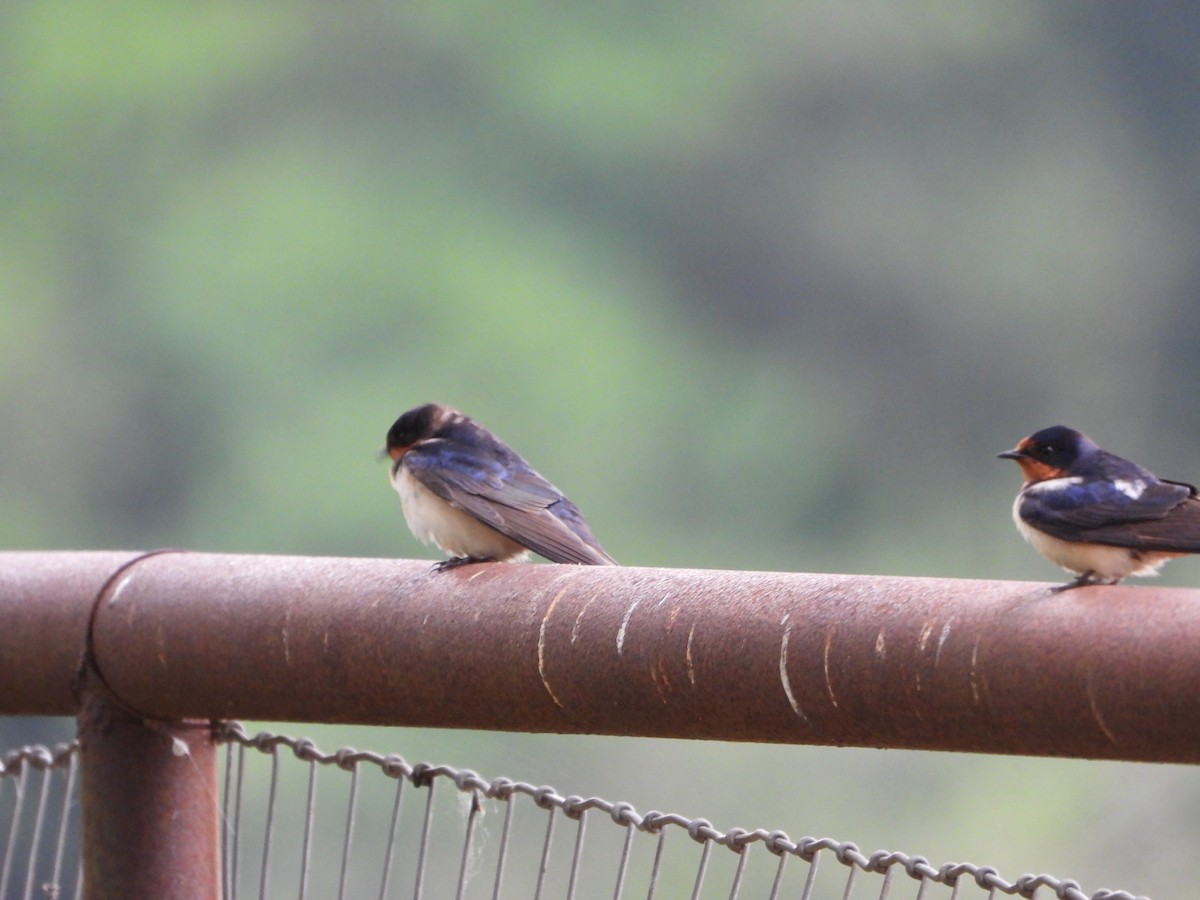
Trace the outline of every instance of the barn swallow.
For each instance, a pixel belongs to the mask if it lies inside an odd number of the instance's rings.
[[[999,454],[999,458],[1014,459],[1021,468],[1025,480],[1013,506],[1013,517],[1022,536],[1046,558],[1079,577],[1053,590],[1059,591],[1090,584],[1116,584],[1128,575],[1154,575],[1168,559],[1200,551],[1200,500],[1194,485],[1162,479],[1143,467],[1106,451],[1085,435],[1063,426],[1052,426],[1026,437],[1013,449]]]
[[[407,411],[388,429],[385,452],[391,459],[390,482],[398,493],[407,525],[421,542],[435,544],[452,558],[437,564],[438,571],[471,562],[522,560],[531,550],[559,564],[618,565],[594,537],[578,508],[512,449],[479,424],[450,407],[431,403]]]

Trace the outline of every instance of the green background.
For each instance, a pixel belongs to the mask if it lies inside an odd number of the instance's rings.
[[[749,3],[552,4],[8,3],[0,16],[0,546],[29,549],[186,547],[211,551],[436,558],[408,534],[376,451],[397,414],[428,399],[452,404],[499,433],[578,503],[606,548],[624,564],[1051,580],[1065,577],[1022,543],[1009,518],[1019,473],[993,456],[1033,430],[1061,421],[1169,477],[1200,481],[1198,101],[1200,11],[1123,5],[1001,3]],[[1195,895],[1181,861],[1196,847],[1200,777],[1190,768],[812,748],[305,727],[327,750],[348,743],[712,820],[720,828],[759,826],[998,867],[1007,879],[1034,870],[1168,899]],[[57,735],[70,723],[0,722],[0,748]],[[1196,585],[1200,563],[1178,561],[1160,583]]]

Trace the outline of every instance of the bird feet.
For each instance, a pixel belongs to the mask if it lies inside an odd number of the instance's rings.
[[[452,557],[435,564],[433,567],[433,572],[442,572],[468,564],[484,562],[496,562],[493,558],[486,557],[464,556],[462,557]]]
[[[1075,579],[1065,584],[1050,588],[1050,593],[1058,593],[1079,587],[1094,585],[1114,585],[1120,582],[1120,578],[1115,579],[1098,577],[1094,571],[1089,570],[1082,573]]]

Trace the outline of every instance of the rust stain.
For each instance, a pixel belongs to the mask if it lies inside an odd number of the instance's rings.
[[[663,662],[661,658],[656,660],[650,669],[651,680],[655,687],[660,700],[664,705],[668,703],[667,691],[665,690],[670,687],[663,666]]]

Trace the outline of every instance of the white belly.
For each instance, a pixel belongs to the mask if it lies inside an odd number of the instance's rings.
[[[1116,582],[1130,575],[1154,576],[1166,561],[1183,554],[1147,552],[1092,543],[1067,541],[1044,533],[1025,523],[1019,515],[1020,496],[1013,507],[1013,517],[1019,532],[1035,549],[1050,561],[1069,571],[1079,574],[1091,572],[1100,580]]]
[[[432,543],[451,556],[507,560],[520,559],[529,553],[527,549],[469,514],[450,505],[419,482],[401,466],[391,483],[399,495],[406,523],[415,536],[425,544]]]

